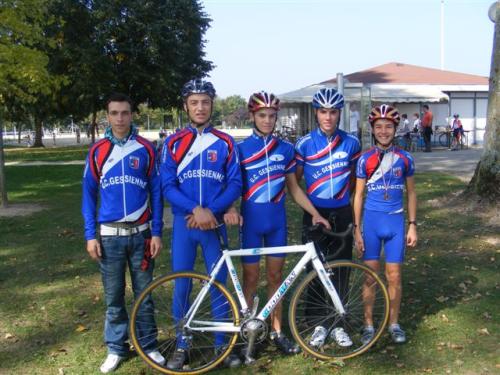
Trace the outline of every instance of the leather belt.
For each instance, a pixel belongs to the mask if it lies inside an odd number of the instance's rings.
[[[136,234],[144,231],[150,228],[149,222],[141,225],[133,227],[115,227],[110,225],[102,224],[100,226],[100,235],[105,236],[128,236]]]

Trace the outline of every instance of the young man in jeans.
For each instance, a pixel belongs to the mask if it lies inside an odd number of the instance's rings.
[[[107,308],[104,331],[104,337],[108,350],[108,356],[100,368],[102,374],[114,371],[129,354],[128,335],[128,317],[125,305],[125,274],[128,263],[130,272],[134,294],[136,298],[152,280],[154,260],[159,255],[162,245],[161,241],[163,206],[156,151],[152,143],[137,134],[137,130],[132,124],[132,102],[128,96],[121,94],[112,94],[107,103],[107,116],[110,126],[106,131],[105,137],[90,148],[86,163],[83,179],[82,212],[85,225],[86,248],[91,258],[99,262],[105,294],[105,300]],[[137,329],[143,332],[142,337],[148,337],[148,341],[141,344],[152,360],[162,365],[166,361],[157,349],[157,329],[152,313],[154,306],[150,297],[143,302],[140,310]],[[98,195],[100,204],[97,212]],[[100,228],[96,234],[97,222]]]

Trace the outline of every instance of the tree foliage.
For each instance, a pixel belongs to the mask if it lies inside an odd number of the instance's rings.
[[[245,99],[238,95],[234,95],[223,99],[216,98],[214,102],[214,106],[212,118],[212,122],[216,125],[221,125],[225,123],[230,126],[240,125],[248,118],[247,103]]]

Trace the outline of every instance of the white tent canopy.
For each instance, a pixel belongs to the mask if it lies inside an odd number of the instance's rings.
[[[439,85],[405,85],[383,84],[374,84],[369,87],[371,92],[370,101],[381,102],[405,103],[408,102],[448,102],[449,98],[442,90]],[[283,103],[311,103],[312,97],[319,89],[327,87],[336,87],[335,85],[327,84],[314,84],[301,89],[279,95],[278,96]],[[362,84],[347,83],[344,87],[344,96],[347,101],[360,101],[361,97]]]

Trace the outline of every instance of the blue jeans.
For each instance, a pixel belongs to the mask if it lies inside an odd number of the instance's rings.
[[[125,303],[125,274],[128,263],[131,276],[134,298],[138,297],[141,292],[152,280],[154,263],[151,259],[148,266],[143,272],[141,266],[145,251],[145,240],[151,237],[150,230],[128,236],[101,236],[102,257],[100,268],[105,295],[105,300],[107,309],[104,330],[104,339],[110,353],[125,356],[129,354],[128,335],[128,325],[129,321]],[[154,306],[152,298],[148,296],[141,305],[137,321],[138,336],[143,338],[140,343],[142,348],[147,352],[157,349],[157,329],[154,317]]]

